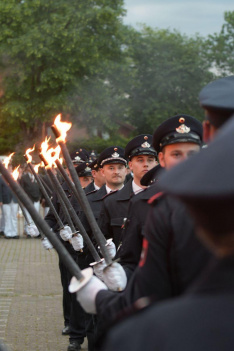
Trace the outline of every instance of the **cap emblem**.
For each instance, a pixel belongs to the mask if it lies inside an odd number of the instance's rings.
[[[87,167],[85,169],[86,173],[87,172],[91,171],[91,168]]]
[[[145,148],[149,148],[151,145],[147,142],[143,142],[145,143],[141,144],[141,147]]]
[[[114,152],[111,156],[114,158],[118,158],[120,155],[116,152]]]
[[[188,127],[184,124],[181,125],[177,128],[176,129],[177,132],[181,134],[188,133],[190,132],[190,128]]]
[[[77,161],[81,161],[81,158],[79,156],[75,156],[74,160],[75,159]]]

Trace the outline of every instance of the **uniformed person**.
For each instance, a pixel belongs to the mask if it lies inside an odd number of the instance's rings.
[[[88,162],[84,162],[75,167],[77,174],[79,178],[80,182],[82,188],[86,188],[89,184],[93,182],[92,172]]]
[[[108,194],[113,191],[121,189],[124,185],[126,174],[126,166],[127,162],[124,156],[124,149],[116,146],[112,146],[105,149],[99,156],[97,163],[101,173],[105,181],[105,185],[104,185],[98,190],[87,194],[87,197],[96,220],[98,221],[100,214],[103,198]],[[81,213],[81,218],[87,232],[92,235],[89,225],[84,214],[85,213]]]
[[[144,176],[146,184],[148,184],[154,181],[160,171],[170,168],[179,163],[200,149],[202,134],[202,127],[201,123],[191,116],[180,114],[170,118],[161,124],[156,130],[154,136],[154,142],[157,149],[160,165],[146,173]],[[117,253],[116,258],[120,259],[121,264],[124,268],[129,279],[139,262],[142,249],[143,232],[149,208],[148,200],[157,192],[157,187],[152,186],[145,190],[130,201],[129,210],[124,232],[122,245]],[[192,132],[186,133],[186,127],[182,125],[185,120],[187,128],[191,128]],[[181,133],[177,132],[176,129],[183,132]],[[158,139],[162,145],[158,145]]]
[[[142,191],[145,187],[141,185],[140,180],[146,173],[157,164],[156,157],[157,155],[155,150],[152,146],[152,135],[146,134],[134,137],[125,147],[125,157],[128,161],[128,165],[133,174],[133,178],[128,181],[122,189],[105,198],[103,202],[98,224],[99,224],[101,230],[106,237],[111,237],[117,249],[119,245],[125,220],[127,217],[129,202],[133,195],[137,194]]]
[[[234,209],[234,142],[233,138],[234,132],[234,119],[232,118],[224,127],[214,141],[198,155],[168,172],[162,178],[160,184],[162,190],[182,200],[189,209],[196,222],[197,234],[218,259],[205,269],[200,278],[184,296],[158,306],[152,307],[134,316],[111,331],[107,341],[102,350],[125,351],[132,349],[136,351],[144,349],[147,342],[147,350],[151,351],[155,350],[172,351],[184,350],[197,351],[231,351],[234,347],[233,325],[234,321],[234,221],[233,217]],[[180,176],[186,174],[186,179]],[[217,158],[219,163],[217,168]]]
[[[62,331],[62,335],[69,335],[69,340],[68,351],[76,351],[80,349],[80,346],[87,335],[88,338],[89,349],[92,350],[93,344],[93,328],[92,321],[88,320],[87,322],[86,314],[87,315],[75,298],[75,296],[69,293],[68,288],[70,281],[72,277],[66,266],[59,259],[59,266],[63,291],[63,303],[64,323],[64,327]],[[75,251],[69,241],[62,240],[60,233],[60,229],[52,211],[50,210],[46,216],[45,219],[48,224],[53,230],[76,262],[84,269],[87,265],[83,266],[83,257],[80,258],[81,253]],[[73,163],[86,166],[87,156],[85,152],[78,151],[71,155]],[[66,224],[66,219],[62,210],[57,194],[53,194],[53,204],[63,223]],[[63,180],[62,187],[70,201],[72,197],[72,193],[67,183]]]

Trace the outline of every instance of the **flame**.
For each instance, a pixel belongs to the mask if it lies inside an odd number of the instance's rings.
[[[19,173],[18,168],[19,170],[20,165],[19,165],[13,170],[12,175],[15,181],[17,181],[18,177],[19,177]]]
[[[44,163],[41,161],[39,164],[35,165],[34,164],[34,169],[37,174],[39,170],[39,167],[43,167]]]
[[[7,170],[9,165],[9,164],[13,155],[16,153],[14,152],[10,154],[3,162],[4,165]]]
[[[45,150],[47,151],[41,152],[41,153],[47,162],[49,164],[45,167],[48,168],[57,167],[55,163],[56,160],[60,158],[59,157],[61,150],[60,146],[59,145],[55,148],[50,147],[52,148]]]
[[[61,141],[65,142],[66,141],[66,137],[68,130],[70,130],[72,123],[62,122],[61,121],[61,114],[59,114],[55,119],[54,123],[59,133],[60,131],[60,138],[59,136],[56,140],[57,142]]]
[[[29,154],[35,150],[35,144],[32,149],[28,148],[30,149],[27,149],[25,154],[27,158],[27,163],[31,163],[32,161],[32,156],[30,155]]]
[[[44,157],[44,153],[46,153],[49,146],[49,143],[48,145],[50,138],[51,137],[48,138],[46,137],[44,142],[42,142],[41,147],[41,153]]]

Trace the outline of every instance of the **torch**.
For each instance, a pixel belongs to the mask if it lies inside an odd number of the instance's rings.
[[[84,212],[89,223],[93,233],[101,249],[101,251],[106,262],[108,266],[113,262],[106,247],[107,242],[98,225],[91,209],[90,205],[82,188],[76,171],[72,162],[70,155],[66,146],[66,136],[67,132],[71,127],[71,123],[61,122],[61,115],[59,114],[56,118],[52,127],[51,127],[56,137],[56,141],[61,148],[62,154],[67,166],[69,170],[70,175],[74,183],[75,187],[77,191],[74,194],[77,198]]]
[[[60,148],[58,145],[59,149],[58,148],[56,152],[54,150],[56,149],[45,150],[45,146],[43,143],[42,147],[42,151],[40,155],[41,158],[45,165],[45,168],[52,183],[56,189],[57,194],[59,194],[64,204],[65,210],[68,210],[69,214],[71,217],[75,225],[79,230],[85,241],[92,255],[96,262],[100,262],[102,260],[101,259],[96,250],[93,244],[85,230],[80,220],[71,204],[66,195],[61,185],[56,177],[53,173],[51,169],[55,159],[59,158],[56,154]],[[54,156],[52,157],[48,154],[51,154],[54,153]]]
[[[91,277],[92,275],[92,268],[85,269],[82,273],[79,267],[72,258],[60,241],[53,232],[52,232],[47,224],[44,220],[38,213],[34,207],[32,202],[27,195],[19,185],[13,178],[6,168],[4,166],[0,160],[0,170],[5,180],[8,184],[19,200],[29,212],[32,218],[35,223],[46,236],[52,244],[58,253],[61,259],[68,269],[72,275],[74,275],[78,279],[80,287],[84,286]]]
[[[28,149],[27,148],[26,153],[24,156],[29,167],[32,172],[32,173],[37,181],[41,191],[55,217],[56,220],[59,225],[59,226],[61,230],[64,226],[53,204],[45,188],[42,183],[40,178],[34,168],[31,163],[32,160],[32,156],[29,154],[35,149],[33,146],[33,149]]]

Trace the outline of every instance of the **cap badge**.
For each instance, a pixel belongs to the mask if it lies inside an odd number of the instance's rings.
[[[143,142],[145,143],[141,144],[141,147],[145,148],[149,148],[151,145],[147,142]]]
[[[87,167],[85,169],[86,173],[87,172],[91,171],[91,168]]]
[[[78,156],[74,156],[76,157],[74,158],[76,161],[80,161],[82,159]]]
[[[187,133],[191,132],[190,131],[190,128],[188,127],[184,124],[181,125],[177,128],[176,129],[177,132],[182,134]]]
[[[114,158],[116,158],[120,156],[117,152],[114,152],[111,156]]]

